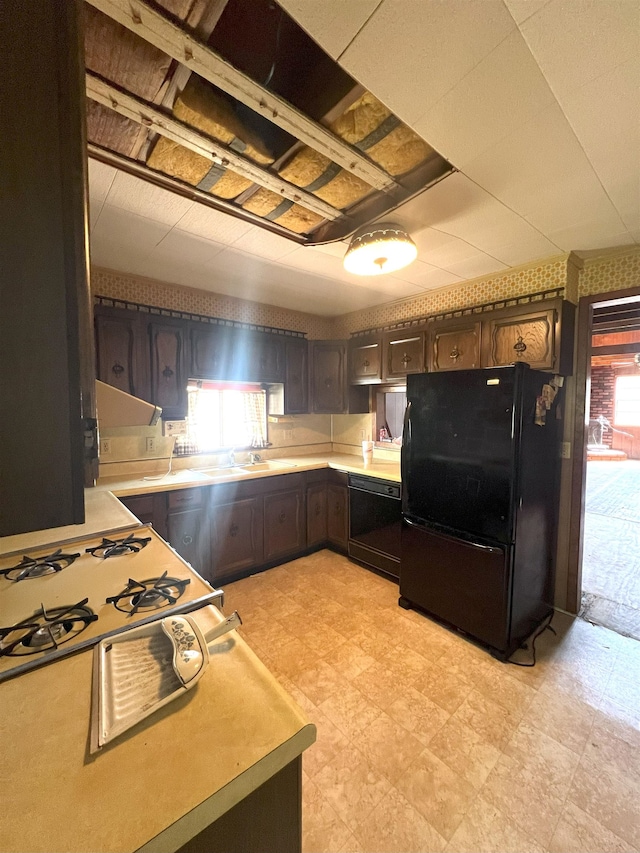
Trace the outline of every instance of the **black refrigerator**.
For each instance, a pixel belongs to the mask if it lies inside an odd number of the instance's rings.
[[[561,428],[558,389],[553,376],[520,363],[505,367],[409,375],[407,385],[407,399],[402,450],[403,516],[401,540],[400,606],[417,608],[456,628],[483,644],[498,658],[507,659],[552,611],[558,501]]]

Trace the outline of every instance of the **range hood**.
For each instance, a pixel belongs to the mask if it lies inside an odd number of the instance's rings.
[[[96,379],[96,401],[99,429],[127,426],[152,426],[156,424],[162,412],[161,408]]]

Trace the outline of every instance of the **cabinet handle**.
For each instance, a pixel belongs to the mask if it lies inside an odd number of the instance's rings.
[[[118,362],[116,362],[112,367],[112,371],[115,375],[118,379],[123,372],[124,372],[125,368]]]
[[[286,515],[283,511],[279,516],[279,521],[280,523],[284,523],[286,519]]]
[[[402,363],[405,368],[407,367],[408,363],[412,360],[411,356],[410,356],[405,352],[402,357],[401,360]]]
[[[331,386],[332,382],[333,381],[329,378],[327,378],[324,380],[324,384],[327,388]]]
[[[232,537],[235,537],[237,534],[239,529],[237,525],[235,523],[230,526],[229,532]]]
[[[192,500],[194,496],[190,495],[186,495],[188,496],[182,496],[174,498],[176,502],[188,502]]]
[[[460,357],[461,353],[456,345],[451,352],[449,356],[455,363],[459,357]]]
[[[520,355],[526,351],[527,347],[526,343],[523,340],[522,336],[518,336],[517,340],[513,347],[514,350]]]
[[[169,379],[174,373],[174,371],[167,365],[163,371],[162,374],[166,379]]]
[[[321,507],[320,505],[316,505],[315,510],[315,515],[318,516],[321,514]]]
[[[187,546],[193,543],[193,537],[187,534],[183,537],[182,542],[182,544]]]
[[[365,359],[362,363],[362,365],[365,369],[369,367],[370,366],[370,362],[369,361]]]

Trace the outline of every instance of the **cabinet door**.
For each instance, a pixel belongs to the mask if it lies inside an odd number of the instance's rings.
[[[263,497],[259,496],[242,499],[225,504],[218,504],[212,508],[211,543],[211,559],[213,579],[216,583],[225,578],[259,565],[263,562]]]
[[[306,492],[307,546],[310,547],[327,542],[327,483],[318,483],[308,486]]]
[[[480,368],[480,357],[481,325],[480,321],[453,322],[449,321],[435,322],[430,332],[429,371],[436,371]]]
[[[381,381],[381,344],[379,339],[362,338],[351,339],[349,346],[349,382],[357,384],[368,384]]]
[[[207,579],[211,579],[211,569],[209,563],[209,532],[206,528],[204,512],[199,508],[176,512],[171,511],[168,516],[168,540],[172,547],[198,572]]]
[[[486,333],[486,345],[482,365],[487,367],[510,364],[518,361],[526,361],[532,368],[543,369],[554,369],[556,365],[555,332],[557,313],[553,307],[514,316],[491,318],[485,321]]]
[[[13,1],[2,3],[2,56],[5,82],[2,86],[2,156],[0,165],[3,299],[1,316],[3,355],[0,364],[4,424],[0,484],[0,536],[84,522],[84,489],[83,476],[84,447],[92,425],[82,420],[95,415],[93,405],[95,388],[89,306],[86,197],[86,144],[84,122],[84,71],[79,60],[83,51],[78,16],[80,4],[46,0],[37,3]],[[7,422],[16,417],[14,427]]]
[[[306,414],[309,410],[308,342],[304,339],[294,338],[287,338],[285,344],[284,413],[285,414]]]
[[[151,380],[152,400],[155,405],[161,406],[163,419],[178,419],[186,417],[187,407],[187,381],[185,357],[185,327],[181,325],[151,323],[150,327],[151,345]]]
[[[116,309],[107,313],[97,308],[95,314],[96,349],[97,365],[97,378],[106,383],[145,400],[150,400],[149,375],[149,350],[145,324],[140,316],[133,316],[127,312]]]
[[[140,521],[146,524],[151,524],[156,532],[165,539],[167,538],[167,514],[166,493],[153,493],[155,494],[136,495],[120,498],[121,503],[129,509],[136,517]]]
[[[305,547],[306,527],[303,517],[304,497],[301,489],[291,490],[264,496],[264,555],[266,562],[285,555],[302,551]]]
[[[346,551],[348,544],[348,492],[346,486],[330,483],[327,487],[327,537],[329,542]]]
[[[347,412],[346,375],[346,345],[344,341],[311,341],[312,370],[311,383],[312,409],[315,414],[341,414]]]
[[[192,378],[225,379],[229,378],[232,350],[234,343],[231,329],[209,325],[196,326],[192,324],[190,332],[190,347],[191,355],[190,364],[191,368],[190,373]]]
[[[285,374],[285,358],[284,354],[285,344],[284,338],[275,334],[265,333],[254,333],[251,349],[253,366],[251,372],[246,378],[262,382],[282,382]]]
[[[384,360],[383,379],[404,379],[407,374],[425,372],[425,331],[418,331],[410,334],[408,330],[397,330],[385,333],[383,340],[383,356]]]

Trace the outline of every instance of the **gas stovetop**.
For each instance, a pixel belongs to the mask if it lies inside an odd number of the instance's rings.
[[[103,638],[173,613],[188,612],[208,603],[222,604],[222,591],[213,589],[147,525],[119,531],[107,538],[102,535],[36,549],[26,555],[0,556],[0,681],[94,645]]]

